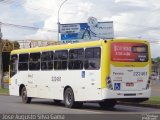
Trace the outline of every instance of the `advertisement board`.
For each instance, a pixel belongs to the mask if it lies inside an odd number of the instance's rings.
[[[148,60],[148,48],[146,44],[140,43],[123,42],[122,42],[115,42],[111,44],[111,60],[117,62],[147,62]]]
[[[114,36],[113,27],[113,23],[112,21],[108,22],[94,22],[90,20],[88,23],[81,23],[65,24],[60,24],[60,31],[61,41],[70,41],[68,40],[75,41],[91,40],[108,39],[112,39]]]

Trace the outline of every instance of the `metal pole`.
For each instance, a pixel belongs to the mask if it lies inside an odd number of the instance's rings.
[[[158,61],[158,75],[157,79],[160,80],[160,63]]]
[[[1,21],[0,24],[0,87],[3,88],[3,69],[2,64],[3,66],[2,61],[2,49],[3,45],[2,42],[2,38],[1,25]]]
[[[67,0],[64,0],[61,4],[58,10],[58,18],[57,22],[58,28],[58,40],[59,42],[59,38],[60,28],[60,24],[59,17],[60,11],[65,2],[67,2]]]

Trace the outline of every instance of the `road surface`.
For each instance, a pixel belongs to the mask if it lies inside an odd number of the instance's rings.
[[[151,96],[160,96],[160,80],[152,80],[151,83]]]
[[[114,118],[116,120],[121,120],[119,116],[124,117],[127,119],[128,119],[126,116],[132,117],[128,120],[134,120],[139,119],[141,120],[143,115],[148,114],[160,114],[160,109],[149,108],[143,107],[139,107],[120,105],[116,105],[114,109],[107,110],[103,110],[95,103],[85,103],[83,107],[80,109],[73,109],[65,108],[63,104],[63,103],[56,105],[52,100],[42,99],[33,99],[31,103],[32,104],[23,104],[21,101],[21,97],[10,96],[6,96],[0,95],[0,106],[1,120],[2,118],[2,113],[3,115],[8,114],[66,114],[64,115],[69,114],[72,116],[66,116],[69,117],[71,119],[75,119],[75,116],[77,120],[79,119],[77,118],[85,119],[81,117],[83,117],[87,118],[89,120],[89,119],[93,119],[97,117],[100,119],[102,117],[108,117],[108,119],[113,120],[110,118]],[[154,120],[158,120],[160,119],[160,115],[159,118]],[[138,114],[140,116],[135,116]]]

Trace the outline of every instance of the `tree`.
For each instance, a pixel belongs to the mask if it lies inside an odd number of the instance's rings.
[[[155,62],[160,63],[160,57],[157,57],[152,60]]]

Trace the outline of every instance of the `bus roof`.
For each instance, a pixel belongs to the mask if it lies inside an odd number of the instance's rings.
[[[98,46],[101,46],[104,41],[107,42],[105,41],[110,42],[114,41],[125,42],[123,41],[128,42],[147,42],[146,40],[142,40],[128,39],[111,39],[109,40],[99,40],[86,42],[74,43],[62,44],[58,45],[54,45],[41,47],[37,47],[24,49],[20,49],[11,51],[11,54],[17,54],[26,53],[30,52],[31,53],[43,51],[59,50],[66,49],[73,49],[78,48],[76,49],[86,47]]]

